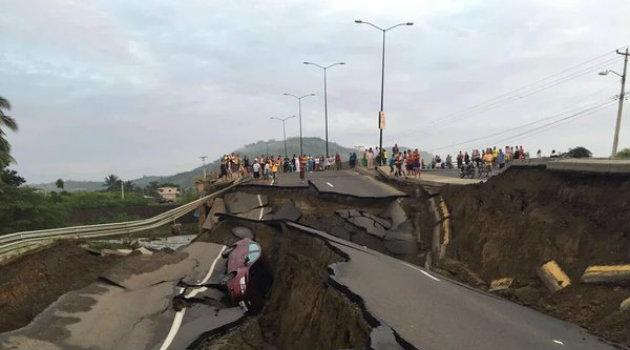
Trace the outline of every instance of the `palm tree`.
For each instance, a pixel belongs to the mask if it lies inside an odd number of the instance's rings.
[[[5,128],[11,129],[14,133],[18,131],[18,127],[17,123],[14,118],[5,113],[11,109],[10,102],[5,98],[0,95],[0,168],[6,167],[10,163],[15,162],[15,159],[10,155],[10,151],[11,147],[8,141],[5,137],[6,135]]]
[[[121,181],[116,175],[112,174],[111,174],[105,178],[105,183],[102,185],[106,187],[108,191],[117,191],[120,187],[120,181]]]

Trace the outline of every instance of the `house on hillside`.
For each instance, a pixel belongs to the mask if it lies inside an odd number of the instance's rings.
[[[163,199],[167,201],[172,202],[176,201],[177,197],[180,193],[179,188],[175,187],[167,186],[163,187],[161,187],[157,188],[157,191]]]

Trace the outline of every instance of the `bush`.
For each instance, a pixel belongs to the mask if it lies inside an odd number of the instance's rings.
[[[617,152],[616,156],[617,158],[626,159],[630,159],[630,148],[625,148]]]
[[[569,150],[565,155],[566,157],[573,158],[588,158],[592,157],[592,152],[587,149],[583,147],[580,146]]]
[[[0,196],[2,199],[0,202],[0,234],[5,234],[15,232],[42,229],[62,226],[67,217],[67,213],[45,199],[43,195],[30,188],[22,188],[6,185],[0,183]]]

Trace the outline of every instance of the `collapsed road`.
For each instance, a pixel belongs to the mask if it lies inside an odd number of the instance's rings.
[[[0,335],[0,348],[26,349],[91,348],[101,349],[122,348],[171,349],[189,348],[210,349],[262,349],[266,348],[297,349],[371,348],[376,349],[453,348],[550,348],[613,348],[578,327],[492,295],[466,286],[408,262],[421,263],[428,239],[421,220],[382,211],[407,194],[365,176],[345,173],[321,175],[305,186],[297,179],[281,179],[278,186],[250,186],[215,200],[204,224],[206,231],[189,245],[173,252],[160,251],[148,256],[131,256],[101,274],[99,279],[87,287],[64,294],[25,327]],[[254,238],[269,255],[274,275],[274,284],[266,305],[259,315],[246,315],[245,310],[229,305],[220,291],[203,285],[219,282],[225,270],[225,262],[220,253],[228,246],[243,237]],[[174,298],[182,294],[187,297],[184,305],[173,305]],[[311,197],[325,197],[325,203],[313,201]],[[358,184],[346,179],[360,177]],[[273,197],[264,193],[280,193]]]

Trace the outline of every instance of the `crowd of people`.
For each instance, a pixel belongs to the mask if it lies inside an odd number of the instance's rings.
[[[221,157],[219,178],[233,179],[236,173],[239,176],[252,175],[254,179],[260,179],[272,184],[278,181],[277,176],[278,172],[288,173],[321,171],[342,169],[342,162],[339,153],[329,157],[321,156],[304,155],[300,157],[295,154],[290,159],[289,157],[262,155],[256,157],[252,160],[247,156],[241,158],[239,154],[232,153]],[[352,160],[352,153],[350,157]],[[356,160],[356,153],[354,157]]]
[[[502,169],[510,160],[529,158],[529,152],[524,151],[523,146],[505,146],[505,149],[495,147],[468,151],[459,151],[455,158],[455,165],[449,153],[443,161],[440,155],[435,155],[427,165],[418,149],[412,150],[401,150],[396,143],[392,148],[390,158],[385,147],[381,150],[377,147],[366,148],[363,152],[363,165],[369,169],[373,169],[378,166],[389,166],[391,176],[419,178],[423,169],[434,169],[474,167],[490,172],[495,169]],[[219,177],[224,177],[231,181],[235,175],[242,176],[250,174],[255,178],[272,183],[277,183],[277,172],[289,173],[300,172],[302,177],[304,172],[310,172],[342,169],[342,161],[339,153],[329,157],[307,155],[299,156],[295,154],[291,157],[261,155],[251,160],[247,155],[241,158],[239,154],[231,153],[223,156],[221,160]],[[351,169],[360,165],[356,151],[348,154],[348,163]],[[539,149],[536,156],[541,157],[541,153]]]

